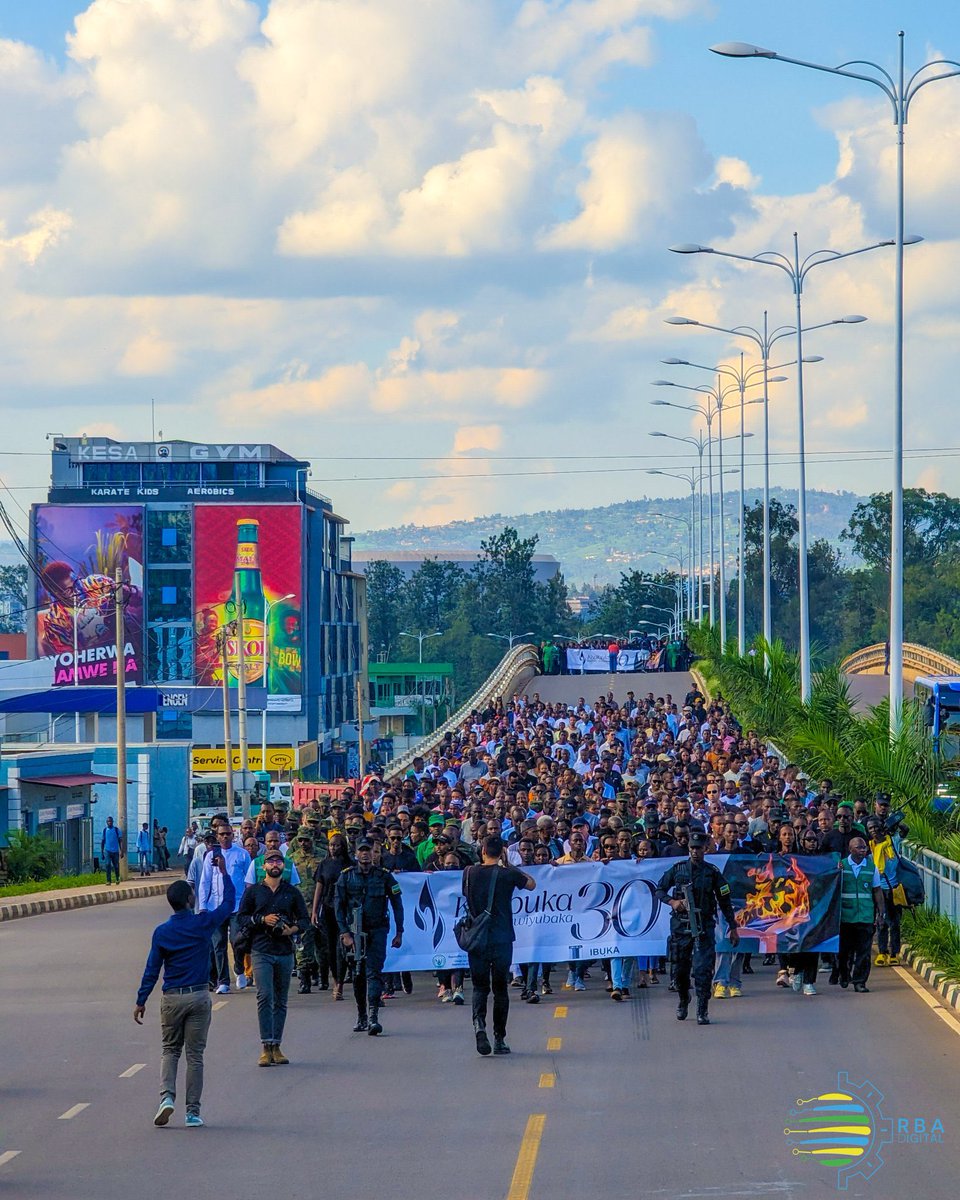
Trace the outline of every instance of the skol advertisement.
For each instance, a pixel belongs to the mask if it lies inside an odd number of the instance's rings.
[[[36,583],[36,626],[38,655],[54,657],[54,685],[115,685],[117,678],[115,579],[119,568],[123,581],[124,644],[125,678],[130,683],[142,683],[143,662],[143,513],[140,507],[67,506],[42,505],[35,508],[35,545],[39,571]]]
[[[195,507],[195,643],[196,683],[202,686],[216,686],[222,683],[225,663],[229,686],[237,687],[240,669],[242,624],[244,677],[248,686],[267,687],[269,709],[299,710],[302,684],[301,575],[301,513],[298,505],[204,505]]]

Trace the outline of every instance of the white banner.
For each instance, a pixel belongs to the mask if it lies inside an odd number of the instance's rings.
[[[657,882],[675,859],[658,859],[647,862],[619,861],[606,865],[594,862],[555,867],[543,866],[524,868],[537,882],[536,890],[514,892],[513,902],[515,941],[513,962],[565,962],[572,959],[666,954],[670,910],[654,897]],[[465,911],[461,872],[401,873],[396,876],[401,887],[404,910],[404,942],[399,950],[387,949],[386,971],[455,969],[467,966],[467,956],[456,943],[452,928]]]
[[[607,649],[589,648],[567,648],[566,653],[567,672],[572,674],[589,673],[611,673],[610,653]],[[634,649],[623,649],[617,653],[615,671],[620,672],[634,672],[639,670],[641,651]]]

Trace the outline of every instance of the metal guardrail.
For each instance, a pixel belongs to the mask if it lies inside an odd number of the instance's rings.
[[[960,926],[960,864],[912,843],[904,843],[902,850],[905,857],[915,864],[921,873],[924,882],[926,907],[952,921],[955,925]]]
[[[480,707],[492,696],[506,694],[517,677],[523,670],[532,669],[535,673],[539,668],[540,660],[537,648],[533,644],[521,643],[509,650],[481,687],[435,731],[425,737],[404,753],[386,764],[384,772],[386,778],[401,774],[411,767],[414,757],[426,755],[442,743],[447,734],[457,730],[474,710]]]
[[[905,642],[903,648],[905,669],[922,674],[947,675],[960,675],[960,662],[949,656],[918,644]],[[877,643],[852,653],[841,662],[841,670],[846,674],[856,674],[884,668],[886,655],[885,644]]]

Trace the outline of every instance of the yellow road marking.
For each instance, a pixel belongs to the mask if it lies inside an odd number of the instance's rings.
[[[221,1009],[228,1004],[228,1000],[220,1000],[212,1005],[212,1011],[217,1011]]]
[[[908,984],[914,991],[954,1033],[960,1034],[960,1023],[940,1001],[936,994],[931,994],[918,982],[912,976],[905,968],[895,967],[894,972]]]
[[[554,1088],[556,1076],[552,1073],[541,1073],[539,1080],[539,1088]]]
[[[527,1200],[532,1182],[542,1136],[546,1120],[546,1114],[533,1114],[529,1116],[518,1154],[506,1200]]]
[[[88,1102],[77,1104],[70,1108],[57,1119],[62,1120],[69,1120],[73,1118],[88,1107],[90,1106]]]
[[[554,1018],[566,1018],[568,1014],[568,1008],[564,1005],[559,1005],[555,1007]]]
[[[547,1051],[552,1052],[560,1051],[562,1047],[562,1038],[558,1037],[550,1037],[547,1042]]]

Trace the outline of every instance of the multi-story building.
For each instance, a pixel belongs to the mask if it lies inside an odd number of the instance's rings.
[[[252,769],[292,768],[323,775],[323,756],[340,737],[341,726],[356,719],[359,693],[365,694],[366,641],[365,580],[351,566],[352,541],[329,499],[307,489],[308,463],[267,444],[211,444],[182,441],[122,442],[103,437],[54,438],[48,503],[33,506],[31,516],[34,618],[28,628],[30,657],[51,657],[50,687],[62,693],[75,691],[84,741],[96,744],[115,738],[115,717],[98,702],[84,708],[83,697],[117,683],[113,591],[118,573],[123,582],[125,632],[124,667],[127,684],[156,693],[155,711],[131,712],[130,740],[191,742],[194,747],[194,770],[223,764],[223,677],[226,672],[234,748],[238,740],[237,699],[242,645]],[[262,722],[266,722],[267,763],[261,762]],[[243,643],[236,622],[243,606]]]

